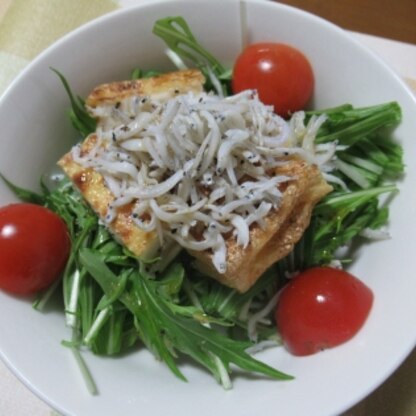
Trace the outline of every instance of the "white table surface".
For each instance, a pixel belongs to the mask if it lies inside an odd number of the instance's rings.
[[[56,414],[52,409],[38,398],[12,374],[6,366],[0,360],[0,416],[51,416]],[[408,44],[364,34],[351,32],[353,37],[376,53],[400,75],[408,81],[416,83],[416,45]],[[135,3],[130,0],[125,0],[121,2],[123,6],[129,6]]]

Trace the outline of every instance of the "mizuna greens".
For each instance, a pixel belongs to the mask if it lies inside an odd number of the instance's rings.
[[[278,291],[293,273],[318,265],[345,264],[354,260],[354,243],[359,244],[369,237],[380,237],[388,219],[388,208],[381,196],[398,191],[392,182],[403,173],[402,147],[392,139],[392,131],[402,118],[399,105],[394,102],[364,108],[354,108],[349,104],[330,109],[305,112],[305,125],[314,116],[324,113],[328,117],[318,131],[316,144],[337,143],[335,170],[331,172],[333,191],[315,207],[310,225],[292,253],[268,270],[248,292],[241,294],[196,271],[186,253],[181,252],[164,271],[155,275],[149,272],[152,263],[140,261],[117,243],[67,179],[63,178],[50,190],[42,178],[40,194],[22,189],[6,181],[21,200],[44,205],[60,215],[68,226],[72,243],[72,250],[62,280],[45,292],[33,305],[41,311],[56,288],[62,286],[66,323],[72,330],[72,339],[64,342],[74,353],[84,373],[91,392],[97,391],[80,353],[80,348],[87,347],[97,355],[117,355],[143,344],[168,366],[175,375],[186,380],[177,363],[177,357],[187,355],[209,371],[226,389],[231,387],[230,375],[234,366],[277,379],[288,380],[293,378],[257,360],[250,353],[255,350],[280,343],[271,315]],[[154,33],[165,41],[175,62],[182,67],[189,64],[202,70],[207,80],[206,89],[225,94],[230,92],[231,71],[223,66],[198,43],[182,17],[161,19],[155,23]],[[95,122],[85,110],[82,98],[75,97],[64,77],[57,71],[71,101],[70,120],[83,138],[95,129]],[[151,76],[156,73],[135,69],[132,78]],[[339,256],[339,248],[349,247],[346,255]]]

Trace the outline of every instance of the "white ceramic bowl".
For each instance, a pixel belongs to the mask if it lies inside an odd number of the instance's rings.
[[[314,16],[279,4],[260,1],[246,1],[250,41],[277,41],[289,43],[301,49],[310,59],[316,75],[314,107],[323,108],[348,102],[359,106],[397,100],[403,108],[403,121],[395,134],[405,147],[406,179],[400,184],[401,192],[391,205],[391,240],[365,247],[352,270],[374,289],[375,304],[365,328],[350,342],[323,353],[303,358],[294,358],[282,348],[264,353],[259,357],[280,369],[296,376],[294,381],[284,382],[236,377],[233,391],[223,391],[208,374],[186,363],[183,369],[190,382],[186,383],[177,380],[164,365],[156,362],[146,350],[116,359],[97,358],[87,354],[86,358],[99,387],[99,396],[93,397],[87,393],[71,353],[59,343],[69,336],[61,312],[57,309],[44,314],[33,312],[30,303],[0,293],[0,355],[19,378],[37,394],[60,412],[69,415],[189,415],[197,413],[201,416],[216,414],[227,415],[323,415],[338,414],[367,395],[389,376],[413,348],[416,340],[416,283],[410,263],[415,252],[415,193],[412,187],[416,181],[414,136],[416,129],[416,103],[400,79],[375,56],[340,29]],[[66,76],[74,90],[83,95],[102,82],[128,78],[131,69],[135,67],[169,69],[162,41],[150,33],[155,19],[171,15],[183,15],[202,44],[230,66],[241,48],[239,1],[208,0],[203,1],[164,1],[150,2],[100,18],[65,37],[36,59],[11,86],[0,102],[0,170],[10,179],[23,187],[36,188],[41,174],[49,169],[68,148],[75,135],[66,116],[68,101],[60,82],[48,67],[56,67]],[[0,182],[0,205],[15,199]]]

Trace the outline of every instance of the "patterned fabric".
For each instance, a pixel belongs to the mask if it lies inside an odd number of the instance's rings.
[[[9,84],[28,63],[42,51],[56,40],[72,30],[97,17],[115,9],[119,6],[112,0],[0,0],[0,96]]]

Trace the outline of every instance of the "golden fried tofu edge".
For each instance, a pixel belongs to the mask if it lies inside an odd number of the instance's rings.
[[[97,86],[86,99],[86,104],[91,107],[107,104],[114,104],[126,98],[133,96],[146,96],[146,97],[167,99],[176,95],[191,92],[202,92],[205,79],[200,71],[193,69],[168,73],[150,78],[130,81],[114,82]],[[58,164],[79,190],[96,214],[104,221],[108,207],[115,198],[106,185],[103,176],[92,168],[85,168],[75,162],[70,151],[59,160]],[[118,209],[114,219],[108,227],[116,239],[123,244],[134,254],[142,258],[148,258],[155,255],[159,246],[156,232],[145,232],[135,225],[131,216],[133,205],[128,205]],[[95,143],[97,136],[93,133],[87,137],[81,145],[81,152],[87,152]]]
[[[205,272],[225,285],[233,288],[242,293],[247,291],[270,266],[290,253],[293,249],[295,244],[299,241],[309,224],[313,208],[322,197],[331,192],[332,188],[323,178],[318,168],[303,161],[296,160],[288,164],[284,170],[280,170],[279,174],[290,173],[295,177],[288,185],[282,196],[281,206],[275,211],[269,214],[266,219],[266,227],[263,229],[256,225],[250,230],[250,245],[245,249],[237,245],[235,238],[229,238],[227,242],[227,271],[223,274],[218,273],[211,261],[212,254],[205,252],[194,252],[190,253],[196,258],[196,267],[200,270]]]
[[[148,96],[154,98],[161,98],[165,99],[189,92],[202,92],[205,79],[203,75],[199,70],[193,69],[172,72],[159,75],[154,77],[127,81],[114,82],[100,85],[95,88],[86,99],[86,106],[93,108],[105,104],[112,104],[132,96]]]

